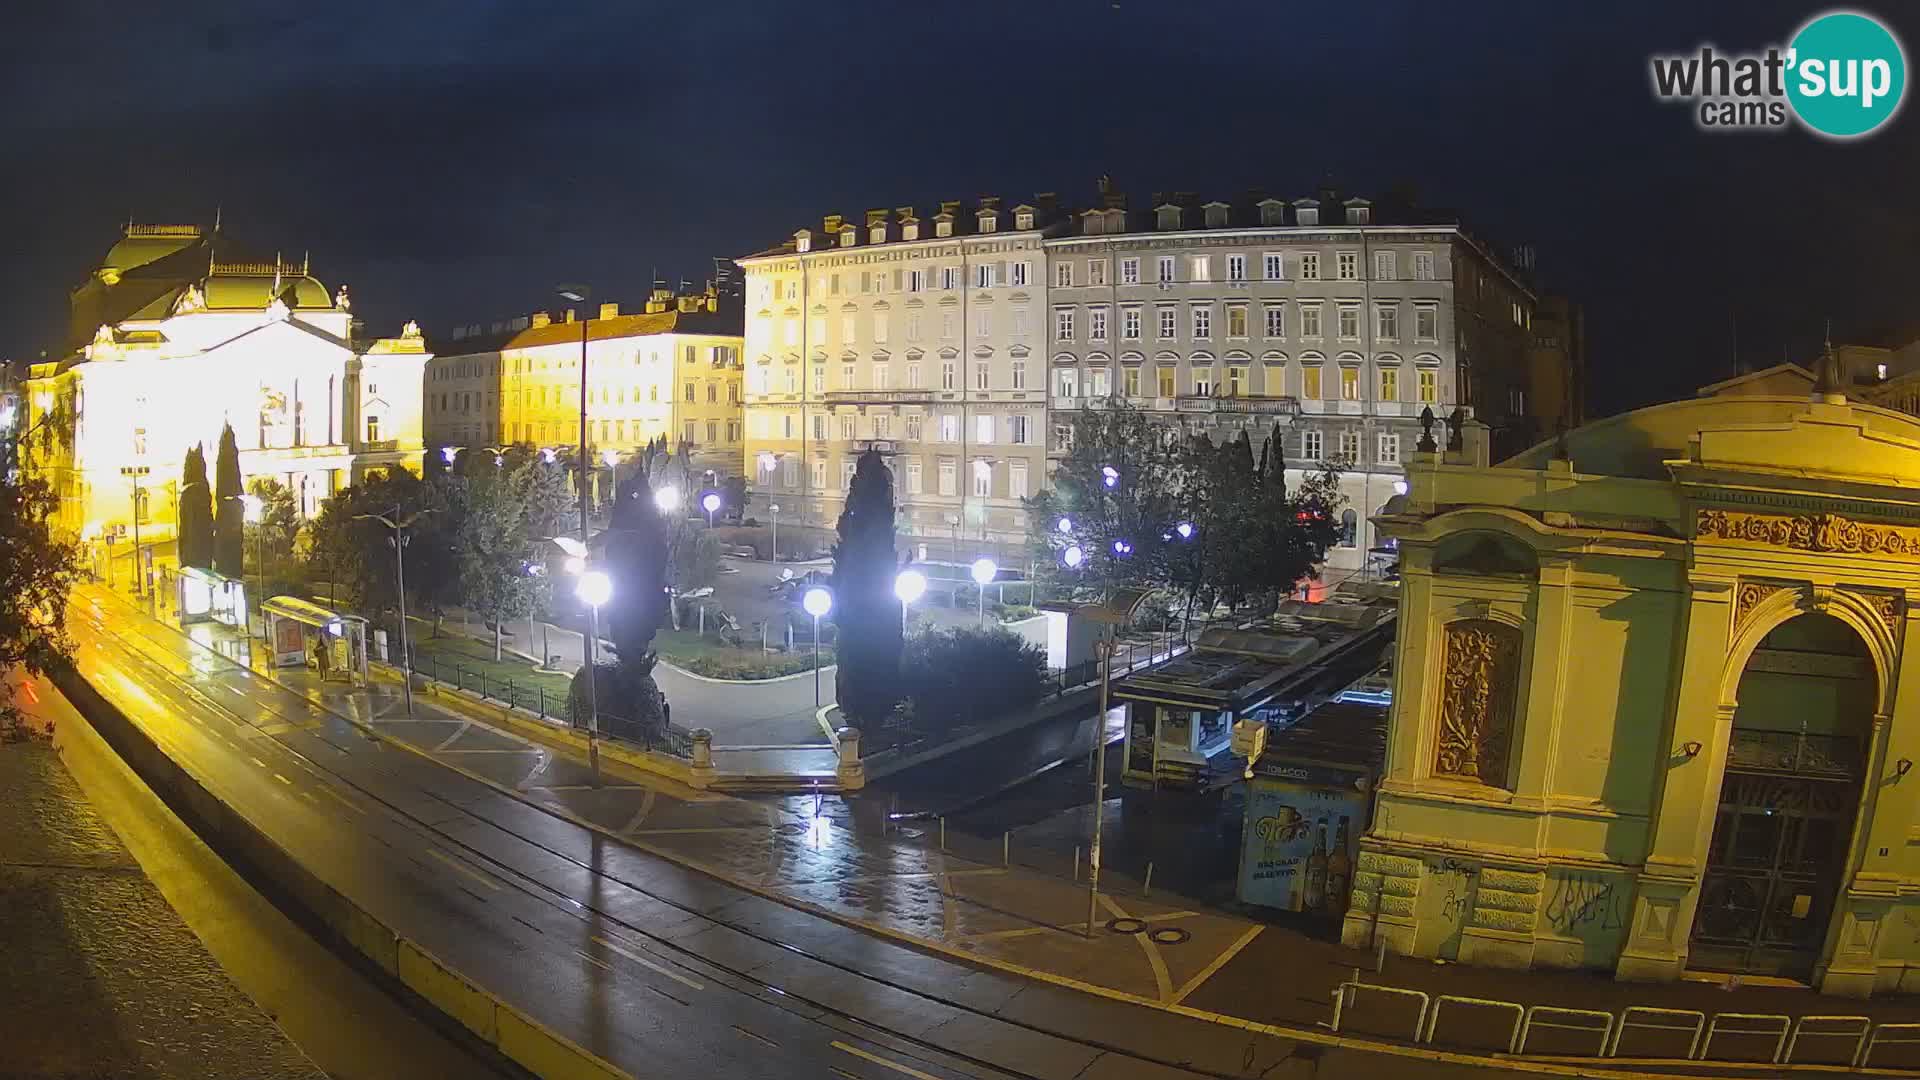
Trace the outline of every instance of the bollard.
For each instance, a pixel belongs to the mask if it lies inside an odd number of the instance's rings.
[[[1377,943],[1374,972],[1377,974],[1383,973],[1387,942],[1385,938],[1380,938]]]
[[[1076,845],[1073,851],[1073,879],[1076,883],[1079,879],[1081,851],[1080,847]]]
[[[1151,887],[1151,881],[1153,870],[1153,862],[1149,861],[1147,865],[1143,886],[1143,896],[1150,895]]]
[[[836,732],[836,742],[838,754],[837,775],[842,791],[855,791],[863,787],[865,780],[864,764],[859,758],[860,729],[851,727],[841,727]]]
[[[692,729],[689,733],[691,744],[690,756],[693,787],[704,789],[710,786],[716,775],[712,757],[712,742],[713,734],[710,729],[703,727]]]
[[[1010,867],[1010,831],[1003,831],[1003,868]]]
[[[946,825],[944,816],[938,817],[939,825],[939,841],[940,849],[943,853],[947,850],[946,843]]]

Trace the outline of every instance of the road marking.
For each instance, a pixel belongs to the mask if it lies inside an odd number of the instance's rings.
[[[264,761],[256,757],[252,757],[251,759],[256,766],[264,769],[268,767]]]
[[[1172,995],[1170,976],[1157,944],[1145,932],[1132,935],[1146,956],[1155,978],[1159,1001],[1168,1002]],[[1102,904],[1115,916],[1122,919],[1133,918],[1108,895],[1102,894],[1099,898]]]
[[[830,1042],[831,1047],[919,1080],[941,1080],[933,1075],[893,1061],[889,1059],[837,1040]]]
[[[1085,923],[1077,922],[1061,926],[1042,925],[981,932],[962,936],[962,940],[969,941],[1000,940],[1056,932],[1060,932],[1085,937]],[[1189,909],[1145,916],[1129,916],[1145,923],[1163,922],[1195,916],[1200,914]]]
[[[273,774],[277,780],[288,786],[292,786],[292,781],[284,775],[277,773]]]
[[[527,754],[540,752],[532,748],[474,748],[472,749],[435,749],[434,753],[455,754]]]
[[[732,1029],[742,1035],[778,1049],[779,1044],[770,1039],[748,1030],[738,1025],[731,1025]]]
[[[594,935],[591,940],[609,950],[649,969],[683,984],[696,991],[704,990],[704,984],[683,976],[649,959],[602,936]]]
[[[619,830],[624,834],[629,834],[635,831],[653,808],[656,798],[656,793],[654,789],[649,788],[643,796],[640,806],[631,819]]]
[[[1171,1000],[1171,1004],[1179,1004],[1219,970],[1265,929],[1263,924],[1254,924],[1238,939],[1183,985]]]
[[[852,1073],[847,1072],[837,1067],[830,1066],[829,1071],[836,1076],[844,1078],[847,1080],[861,1080],[861,1078]]]
[[[300,796],[317,805],[319,800],[310,791],[302,790],[299,793]]]
[[[425,850],[427,854],[458,872],[494,891],[500,891],[501,885],[482,873],[467,866],[458,860],[430,847]]]
[[[433,748],[435,752],[445,751],[471,728],[471,722],[463,721],[455,731],[442,742]]]
[[[691,1007],[690,1003],[649,984],[645,988],[660,996],[664,997],[683,1006]]]
[[[610,973],[613,969],[610,965],[580,950],[574,950],[578,956],[597,967]]]

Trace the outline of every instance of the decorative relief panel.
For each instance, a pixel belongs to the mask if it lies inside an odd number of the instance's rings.
[[[1696,538],[1744,541],[1805,551],[1857,554],[1886,554],[1907,557],[1920,557],[1920,529],[1864,524],[1836,514],[1784,515],[1753,514],[1701,508],[1696,514]]]
[[[1867,593],[1858,595],[1874,608],[1886,625],[1895,642],[1900,641],[1899,624],[1903,617],[1903,601],[1900,596],[1889,594]]]
[[[1767,583],[1741,582],[1737,592],[1734,624],[1736,629],[1744,625],[1754,608],[1772,594],[1782,590],[1785,586]]]
[[[1504,787],[1522,632],[1515,628],[1492,620],[1474,619],[1449,623],[1444,629],[1444,666],[1439,728],[1433,771],[1438,776],[1459,778]]]

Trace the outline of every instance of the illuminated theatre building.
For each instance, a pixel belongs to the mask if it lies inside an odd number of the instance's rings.
[[[1628,979],[1669,980],[1694,971],[1784,977],[1847,996],[1920,989],[1920,774],[1920,663],[1905,662],[1910,637],[1920,642],[1920,448],[1920,375],[1853,379],[1830,350],[1813,373],[1789,364],[1715,384],[1698,396],[1593,422],[1494,467],[1457,466],[1430,452],[1409,461],[1410,489],[1374,519],[1400,545],[1403,582],[1386,766],[1360,853],[1343,931],[1347,944],[1500,967],[1595,967]]]
[[[33,365],[23,393],[29,409],[22,431],[46,423],[51,444],[34,452],[34,464],[58,489],[61,525],[82,537],[128,542],[137,512],[144,544],[171,539],[183,462],[189,448],[203,443],[211,483],[223,425],[234,428],[244,482],[267,476],[289,487],[301,516],[312,516],[327,497],[373,470],[422,466],[422,377],[429,354],[412,323],[398,338],[355,341],[347,291],[330,292],[300,261],[237,262],[221,232],[188,225],[130,225],[86,282],[72,291],[67,356]]]

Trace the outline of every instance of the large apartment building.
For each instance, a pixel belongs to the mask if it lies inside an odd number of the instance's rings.
[[[868,211],[863,223],[828,215],[819,230],[801,229],[783,246],[739,260],[746,273],[746,410],[748,479],[764,500],[781,506],[780,521],[830,529],[840,511],[857,456],[871,446],[888,455],[895,477],[900,532],[928,558],[973,557],[985,550],[1011,558],[1024,544],[1022,497],[1038,492],[1046,470],[1045,330],[1046,257],[1041,226],[1050,207],[984,200],[969,210],[948,202],[923,220],[912,208]]]
[[[927,221],[911,207],[868,211],[862,224],[831,216],[778,248],[746,258],[749,476],[757,488],[817,524],[831,524],[857,452],[876,444],[894,460],[903,532],[942,557],[1018,551],[1026,528],[1018,499],[1043,485],[1047,458],[1063,454],[1073,413],[1123,398],[1171,426],[1224,441],[1247,429],[1258,447],[1276,422],[1295,478],[1325,462],[1340,462],[1351,512],[1330,569],[1363,570],[1375,545],[1368,519],[1396,490],[1403,459],[1417,444],[1421,411],[1483,422],[1495,460],[1550,435],[1536,414],[1579,420],[1565,373],[1546,376],[1532,326],[1537,299],[1532,288],[1451,217],[1329,192],[1287,201],[1252,192],[1233,201],[1203,201],[1188,193],[1156,194],[1139,210],[1103,181],[1096,206],[1064,210],[1050,194],[1004,209],[1000,199],[945,204]],[[1542,411],[1539,388],[1555,399]]]
[[[631,451],[660,436],[689,451],[695,470],[712,471],[716,478],[739,474],[744,456],[742,409],[741,314],[738,297],[712,285],[704,293],[675,293],[657,283],[642,312],[622,315],[617,304],[601,304],[596,318],[581,319],[570,309],[556,319],[546,311],[485,327],[474,325],[455,328],[442,343],[448,352],[428,363],[425,390],[427,442],[436,447],[482,447],[517,443],[564,449],[578,446],[580,438],[580,365],[584,332],[587,364],[587,437],[590,453]]]

